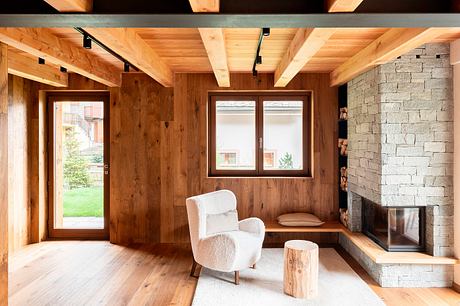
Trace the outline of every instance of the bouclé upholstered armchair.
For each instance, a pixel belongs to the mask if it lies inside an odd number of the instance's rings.
[[[235,284],[239,285],[239,271],[251,267],[255,268],[255,264],[261,258],[261,251],[265,233],[265,227],[262,221],[257,218],[250,218],[239,221],[236,210],[237,201],[235,195],[230,190],[222,190],[188,198],[186,202],[192,249],[194,260],[191,275],[194,275],[195,268],[197,263],[206,268],[223,272],[235,272]]]

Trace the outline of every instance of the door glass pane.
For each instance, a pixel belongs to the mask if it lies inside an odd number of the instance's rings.
[[[255,120],[255,115],[256,101],[216,101],[216,170],[255,170],[255,133],[256,129]]]
[[[54,228],[104,229],[104,117],[104,102],[55,102],[54,108]]]
[[[263,101],[263,114],[264,170],[303,170],[303,145],[302,141],[303,137],[302,123],[303,117],[303,101]]]

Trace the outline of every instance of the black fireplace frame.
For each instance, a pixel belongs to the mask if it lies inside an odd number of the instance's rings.
[[[426,249],[426,207],[422,206],[383,206],[375,203],[367,199],[362,198],[362,215],[361,213],[362,231],[363,233],[370,238],[382,248],[389,252],[424,252]],[[405,209],[403,208],[419,209],[419,245],[408,245],[404,246],[398,245],[389,245],[380,239],[371,232],[366,229],[365,224],[366,224],[365,217],[365,212],[364,207],[366,203],[367,202],[373,205],[377,205],[381,209],[386,209],[388,214],[390,209]]]

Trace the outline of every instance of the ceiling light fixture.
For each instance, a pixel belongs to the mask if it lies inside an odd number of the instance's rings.
[[[67,69],[66,68],[61,66],[60,69],[61,72],[66,73],[67,71]]]
[[[45,63],[45,59],[43,58],[38,58],[38,62],[40,65],[44,65]]]
[[[92,47],[92,42],[91,38],[87,35],[84,35],[83,38],[83,47],[86,49],[91,49]]]
[[[262,64],[262,56],[260,55],[260,51],[261,47],[264,37],[268,37],[270,34],[270,28],[262,28],[260,33],[257,47],[256,54],[253,65],[252,72],[252,73],[255,78],[258,74],[256,67],[256,65],[258,65]]]

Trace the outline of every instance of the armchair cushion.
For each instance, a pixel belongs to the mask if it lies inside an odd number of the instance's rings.
[[[231,231],[237,231],[239,228],[237,210],[231,210],[224,213],[216,214],[208,214],[206,217],[206,231],[207,235],[212,235],[216,233],[219,233]]]

